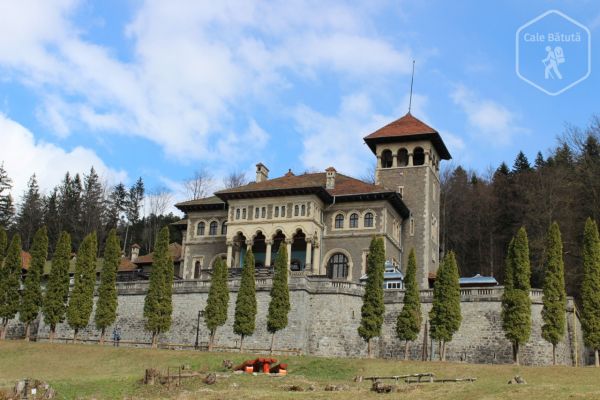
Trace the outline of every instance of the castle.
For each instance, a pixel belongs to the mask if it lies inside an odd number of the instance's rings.
[[[383,236],[387,262],[400,277],[412,247],[416,252],[423,322],[421,333],[411,347],[411,359],[421,359],[425,353],[434,358],[435,346],[427,337],[427,321],[433,295],[430,285],[439,264],[440,162],[451,157],[439,133],[409,114],[363,138],[377,159],[375,183],[369,183],[338,173],[332,166],[321,173],[294,174],[290,171],[282,177],[269,179],[269,169],[259,162],[256,167],[256,181],[244,186],[217,192],[211,197],[183,202],[176,205],[186,216],[178,225],[184,234],[174,273],[181,278],[173,283],[173,309],[171,329],[159,337],[163,346],[182,348],[202,346],[209,338],[203,315],[210,285],[210,272],[216,260],[222,258],[230,269],[228,320],[217,332],[216,346],[225,351],[238,347],[240,337],[232,333],[234,306],[240,282],[238,275],[246,253],[250,248],[255,255],[257,268],[256,283],[257,312],[255,333],[243,340],[247,349],[267,350],[272,337],[265,326],[272,282],[271,265],[279,246],[287,246],[291,311],[288,326],[276,335],[275,352],[347,357],[366,356],[366,345],[357,333],[364,289],[361,279],[365,274],[370,240],[374,235]],[[512,361],[512,349],[502,330],[501,307],[502,287],[461,287],[461,327],[448,344],[447,360],[477,363],[508,363]],[[148,346],[151,334],[144,329],[143,309],[149,281],[118,282],[118,316],[115,325],[121,329],[122,344]],[[382,336],[373,340],[376,357],[403,357],[403,345],[395,335],[396,318],[402,307],[404,293],[400,286],[389,285],[384,293],[385,312]],[[530,295],[532,303],[532,331],[530,339],[521,349],[521,363],[543,365],[552,363],[552,346],[542,338],[542,291],[534,289]],[[567,332],[557,347],[557,362],[566,365],[585,364],[586,356],[581,327],[573,299],[569,298],[566,310]],[[32,330],[39,341],[47,338],[49,329],[41,318]],[[82,338],[93,341],[99,337],[91,316],[89,326],[79,333]],[[15,319],[9,323],[9,336],[19,336],[24,327]],[[72,338],[72,330],[64,323],[57,326],[57,337]]]
[[[286,246],[290,270],[300,275],[321,276],[338,281],[358,282],[366,272],[369,243],[375,234],[384,238],[386,257],[390,264],[400,270],[406,263],[410,249],[415,248],[418,265],[418,281],[422,289],[429,288],[429,278],[435,275],[439,260],[439,230],[440,186],[439,175],[440,161],[452,158],[438,132],[409,113],[363,138],[377,159],[375,183],[369,183],[341,174],[331,166],[321,173],[308,173],[297,175],[290,171],[281,177],[269,179],[269,169],[261,163],[256,165],[256,181],[243,186],[216,192],[214,196],[180,203],[175,206],[186,214],[182,254],[183,262],[179,275],[185,279],[203,279],[203,271],[210,271],[216,259],[222,258],[232,270],[241,268],[246,252],[252,248],[258,269],[270,267],[279,246]]]

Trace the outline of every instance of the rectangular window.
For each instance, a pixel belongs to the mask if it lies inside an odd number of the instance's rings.
[[[294,216],[299,216],[299,205],[295,205],[294,208]]]
[[[259,217],[260,209],[259,207],[255,207],[255,217],[253,218],[258,219]]]
[[[266,207],[262,207],[261,216],[262,218],[266,218]]]
[[[235,211],[235,218],[236,220],[240,219],[240,210],[238,207]]]
[[[285,210],[286,208],[285,206],[281,206],[281,217],[284,218],[285,218],[286,214]]]
[[[279,206],[275,206],[274,216],[275,218],[279,217]]]
[[[242,211],[242,219],[246,219],[247,213],[247,212],[246,208],[243,208]]]

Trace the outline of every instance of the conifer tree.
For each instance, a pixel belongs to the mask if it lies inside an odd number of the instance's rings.
[[[531,271],[530,267],[529,250],[527,235],[525,230],[522,226],[510,243],[507,256],[504,289],[502,300],[502,312],[503,328],[505,332],[505,336],[512,342],[513,352],[513,360],[518,365],[520,361],[519,358],[519,347],[529,339],[531,332],[531,318],[530,281]]]
[[[71,240],[70,235],[64,231],[60,235],[52,260],[52,264],[44,297],[43,304],[43,313],[46,324],[50,327],[49,340],[51,343],[54,339],[57,325],[64,321],[66,311],[69,292],[69,270],[71,254]]]
[[[416,259],[414,248],[410,250],[404,283],[404,294],[403,307],[397,318],[396,329],[396,333],[398,338],[405,341],[404,357],[407,361],[409,357],[409,343],[417,338],[421,327],[421,309],[420,304],[419,291],[416,280]]]
[[[0,265],[0,319],[1,323],[0,340],[5,340],[9,320],[13,319],[18,311],[19,305],[19,289],[21,268],[22,264],[21,253],[21,240],[19,234],[15,234],[12,239],[3,265]]]
[[[288,314],[290,310],[290,300],[288,282],[288,275],[287,260],[288,258],[286,246],[280,245],[275,262],[273,284],[270,295],[271,299],[269,305],[267,320],[267,330],[272,334],[272,338],[270,348],[270,353],[273,352],[275,332],[284,329],[288,324]]]
[[[67,312],[67,320],[69,324],[74,330],[74,336],[73,340],[77,341],[79,331],[87,326],[93,307],[93,297],[96,280],[96,271],[97,241],[95,233],[91,233],[84,238],[79,248],[77,255],[74,282],[74,286],[69,300]]]
[[[213,347],[217,328],[225,324],[227,317],[228,304],[229,300],[228,279],[228,274],[227,265],[219,257],[215,263],[211,280],[211,284],[205,309],[205,321],[210,333],[210,337],[208,347],[211,352]]]
[[[458,331],[462,320],[460,298],[459,273],[454,252],[450,251],[444,258],[437,272],[437,276],[434,286],[432,308],[429,315],[430,323],[430,334],[432,339],[439,341],[439,356],[441,361],[445,361],[446,355],[446,346],[447,342],[451,341],[454,334]]]
[[[384,318],[385,307],[383,300],[383,291],[385,263],[385,253],[383,239],[379,237],[374,237],[370,244],[368,260],[367,279],[363,299],[363,304],[361,308],[361,322],[358,331],[359,335],[367,342],[368,358],[372,357],[372,338],[380,336]]]
[[[566,296],[564,274],[563,248],[560,230],[558,225],[555,221],[549,229],[547,241],[547,251],[545,267],[545,273],[543,289],[543,303],[542,318],[544,323],[542,327],[542,337],[552,344],[553,352],[553,365],[556,365],[556,346],[564,336],[566,323],[565,311],[566,307]]]
[[[245,256],[244,261],[240,286],[237,296],[233,332],[241,336],[240,345],[240,352],[243,352],[243,342],[245,337],[253,334],[255,329],[255,321],[257,310],[257,303],[255,291],[255,258],[250,248]]]
[[[173,262],[169,250],[169,229],[165,226],[159,233],[156,243],[148,291],[145,299],[144,310],[144,317],[146,320],[146,329],[152,333],[152,348],[157,348],[159,335],[169,330],[172,322],[172,293],[173,277],[174,273],[173,268]]]
[[[0,165],[0,226],[7,230],[11,229],[15,212],[13,201],[10,192],[12,188],[12,179],[8,176],[7,172],[4,167],[3,161]]]
[[[48,239],[46,227],[43,226],[35,233],[30,251],[32,257],[29,268],[26,275],[22,292],[19,313],[19,320],[25,324],[25,340],[29,342],[30,332],[30,325],[38,316],[42,303],[42,293],[40,284],[40,280],[48,255]]]
[[[1,226],[0,227],[0,269],[6,255],[7,245],[7,234],[5,229]]]
[[[24,250],[28,251],[32,242],[33,236],[41,226],[43,222],[43,203],[42,198],[35,173],[29,180],[27,189],[23,195],[16,220],[16,227],[22,239],[22,246]]]
[[[583,250],[583,278],[581,291],[582,309],[582,317],[581,321],[584,335],[584,341],[587,347],[594,350],[595,358],[595,366],[600,367],[599,351],[600,349],[600,250],[600,240],[596,223],[589,217],[585,223]]]
[[[104,252],[103,265],[101,275],[101,281],[98,292],[98,298],[96,306],[95,319],[96,328],[101,330],[100,340],[100,344],[104,343],[106,328],[113,324],[116,319],[116,312],[118,303],[116,285],[116,280],[120,259],[120,245],[116,234],[116,230],[112,229],[109,233],[107,238]]]

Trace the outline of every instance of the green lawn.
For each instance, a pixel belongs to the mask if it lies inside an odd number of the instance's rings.
[[[348,399],[349,395],[360,398],[451,399],[600,399],[600,371],[593,368],[492,366],[451,363],[353,359],[334,359],[310,357],[277,357],[280,361],[289,363],[289,375],[285,377],[253,376],[228,374],[221,366],[222,359],[231,359],[236,363],[256,356],[236,354],[126,348],[114,348],[109,346],[36,343],[6,341],[0,343],[0,387],[11,387],[17,379],[28,377],[48,381],[58,392],[59,398],[72,399],[86,398],[107,399],[135,398],[210,399]],[[351,379],[357,375],[394,375],[432,371],[438,378],[477,377],[474,383],[442,383],[414,385],[401,384],[403,394],[380,395],[369,392],[370,382],[354,383]],[[231,376],[219,380],[216,385],[207,386],[198,379],[188,381],[181,387],[170,390],[159,386],[145,386],[139,383],[146,368],[154,367],[163,370],[185,364],[191,365],[194,370],[213,371]],[[312,384],[318,388],[316,392],[301,393],[285,391],[292,383],[307,387]],[[349,385],[350,392],[326,392],[322,389],[328,383]],[[517,373],[527,380],[528,385],[508,385],[507,381]]]

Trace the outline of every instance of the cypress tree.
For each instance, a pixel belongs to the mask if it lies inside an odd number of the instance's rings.
[[[51,343],[54,339],[57,325],[63,321],[66,313],[70,282],[69,275],[69,271],[71,252],[71,240],[70,235],[64,231],[60,235],[52,260],[52,264],[45,293],[42,310],[44,315],[45,322],[50,328],[49,339]]]
[[[19,295],[20,275],[22,263],[21,254],[21,239],[19,234],[15,234],[12,239],[3,265],[0,265],[0,318],[2,325],[2,329],[0,332],[0,340],[5,339],[9,320],[13,319],[18,311],[19,305]]]
[[[288,314],[290,310],[290,303],[288,282],[287,253],[286,246],[280,245],[275,262],[275,266],[272,289],[270,294],[271,298],[269,305],[267,320],[267,329],[272,335],[270,354],[273,350],[275,333],[280,330],[284,329],[288,324]]]
[[[240,352],[243,352],[243,341],[245,336],[253,335],[255,328],[255,319],[257,311],[257,304],[255,292],[255,260],[252,251],[249,249],[245,256],[240,286],[237,297],[236,302],[234,325],[233,329],[235,334],[241,335],[240,346]]]
[[[358,331],[359,335],[367,342],[368,358],[372,357],[372,352],[371,339],[381,335],[381,329],[383,324],[385,308],[383,300],[383,290],[385,263],[385,253],[383,239],[379,237],[374,237],[370,244],[368,260],[367,280],[363,297],[363,304],[361,308],[361,322]]]
[[[404,358],[408,361],[409,349],[409,343],[417,338],[421,327],[421,309],[420,304],[419,291],[416,280],[416,259],[414,248],[410,250],[404,283],[404,287],[405,291],[404,296],[403,307],[397,318],[396,329],[396,333],[398,338],[405,341]]]
[[[543,289],[543,303],[542,318],[544,323],[542,327],[542,337],[552,344],[553,354],[553,365],[556,365],[556,346],[560,340],[564,337],[566,322],[565,314],[566,304],[566,296],[564,274],[563,248],[560,230],[558,225],[555,221],[549,229],[547,241],[547,253],[545,267],[545,273]]]
[[[446,353],[446,346],[447,342],[451,341],[453,336],[459,328],[462,320],[460,298],[459,274],[454,252],[450,251],[444,258],[438,270],[436,280],[434,286],[432,308],[429,315],[430,321],[430,334],[432,339],[439,341],[440,347],[439,356],[441,361],[445,361]]]
[[[31,262],[27,272],[21,297],[21,302],[19,310],[19,320],[25,324],[25,340],[29,342],[30,332],[30,325],[38,316],[42,303],[42,293],[40,284],[40,280],[48,255],[48,239],[46,227],[45,226],[38,229],[34,236],[31,248]]]
[[[210,336],[208,350],[212,350],[214,343],[216,331],[218,327],[224,325],[227,319],[227,314],[229,298],[228,284],[228,274],[227,265],[218,257],[214,267],[205,312],[205,319],[206,325],[210,332]]]
[[[77,255],[74,284],[69,301],[67,311],[67,320],[69,324],[74,330],[74,335],[73,340],[76,341],[79,331],[87,326],[93,307],[93,301],[94,289],[96,281],[96,266],[97,246],[96,233],[91,233],[85,237],[80,246]]]
[[[119,241],[116,234],[116,230],[112,229],[109,233],[104,250],[103,266],[101,274],[101,281],[98,292],[99,296],[96,304],[95,321],[96,327],[101,330],[100,340],[100,344],[104,343],[105,334],[106,328],[113,324],[116,319],[116,312],[118,303],[116,285],[116,280],[120,259],[120,248]]]
[[[144,317],[146,320],[146,329],[152,333],[152,348],[157,348],[158,335],[169,330],[172,322],[172,306],[173,262],[169,250],[169,232],[168,227],[165,227],[159,232],[155,247],[148,291],[145,299],[144,310]]]
[[[513,360],[518,366],[519,362],[519,347],[529,339],[531,332],[531,317],[530,282],[531,271],[530,266],[528,241],[525,229],[522,226],[510,243],[506,261],[506,271],[505,286],[502,301],[502,312],[503,328],[505,332],[505,336],[512,342],[513,352]]]
[[[584,335],[584,341],[586,346],[594,350],[595,358],[595,366],[600,367],[599,353],[600,347],[600,240],[596,223],[590,218],[588,218],[585,225],[583,251],[583,278],[581,291],[582,309],[582,317],[581,321]]]

